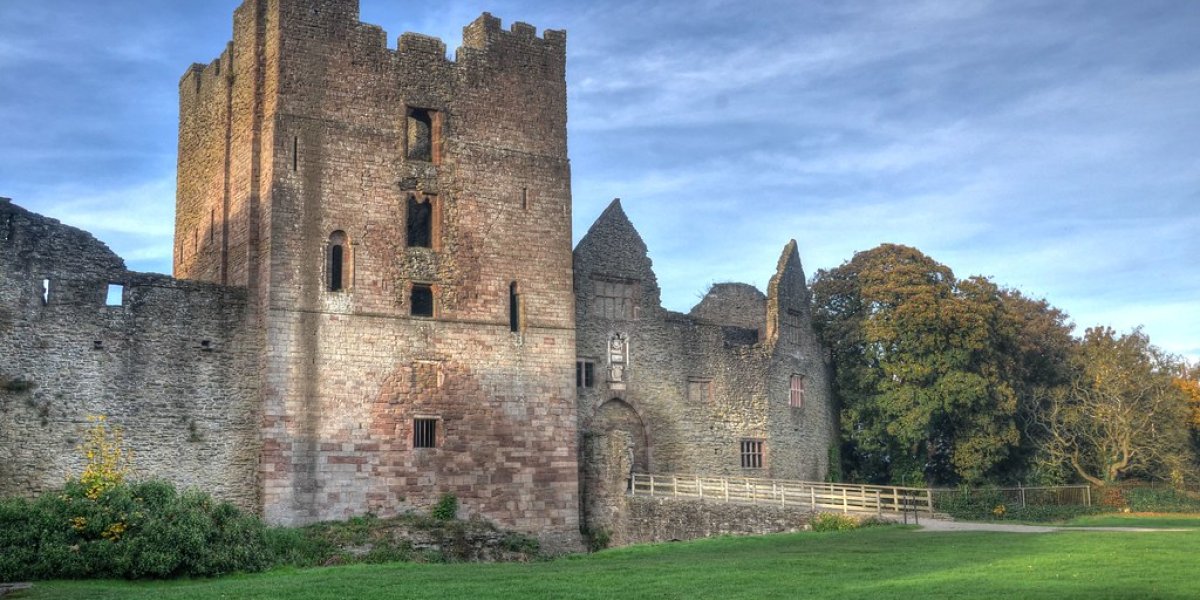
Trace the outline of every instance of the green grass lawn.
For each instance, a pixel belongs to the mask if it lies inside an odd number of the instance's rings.
[[[1175,528],[1200,528],[1200,514],[1150,513],[1111,513],[1105,514],[1084,516],[1075,518],[1067,522],[1064,526],[1115,527]]]
[[[1200,592],[1194,569],[1200,558],[1200,531],[1135,533],[1073,532],[1022,534],[976,532],[917,533],[902,527],[882,527],[848,532],[787,534],[752,538],[728,538],[627,548],[540,563],[512,564],[390,564],[304,570],[282,570],[259,575],[192,581],[141,583],[111,582],[47,582],[12,598],[32,600],[175,600],[260,599],[315,600],[490,598],[534,599],[613,598],[718,598],[722,599],[861,598],[881,599],[948,598],[1088,598],[1196,598]]]

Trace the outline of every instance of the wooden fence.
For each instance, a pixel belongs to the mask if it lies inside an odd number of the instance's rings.
[[[929,489],[917,488],[784,480],[665,475],[633,474],[631,481],[631,494],[639,496],[699,499],[721,502],[740,503],[848,512],[894,513],[911,512],[930,514],[934,509]]]

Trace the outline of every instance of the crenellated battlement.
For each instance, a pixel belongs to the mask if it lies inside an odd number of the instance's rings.
[[[507,37],[540,41],[547,49],[556,50],[565,50],[566,32],[562,30],[546,30],[542,38],[538,38],[536,27],[527,23],[518,21],[513,23],[507,32],[502,28],[502,20],[485,11],[481,16],[463,29],[463,45],[470,48],[485,49],[491,46],[496,40],[503,39]]]

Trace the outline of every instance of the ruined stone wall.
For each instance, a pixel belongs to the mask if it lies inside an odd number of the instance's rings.
[[[662,310],[656,279],[643,242],[617,203],[613,202],[575,249],[575,285],[577,300],[577,349],[580,359],[594,363],[594,387],[578,387],[581,430],[637,429],[629,424],[640,421],[643,430],[633,432],[634,461],[651,472],[822,480],[828,471],[829,448],[837,439],[823,354],[807,321],[807,293],[794,244],[787,247],[769,297],[745,284],[716,285],[689,316]],[[763,441],[762,467],[743,468],[741,441]],[[790,406],[790,381],[793,374],[805,378],[804,406]],[[633,303],[632,310],[613,310],[623,294]]]
[[[88,416],[106,415],[111,424],[123,427],[139,477],[162,477],[183,486],[195,486],[249,509],[257,509],[258,381],[255,358],[260,349],[245,328],[246,296],[243,290],[126,271],[120,258],[90,235],[0,200],[0,377],[22,383],[14,389],[0,389],[0,495],[31,495],[58,487],[68,472],[78,473],[83,465],[75,449],[89,425]],[[123,295],[111,305],[105,304],[109,284],[123,285]]]
[[[616,431],[608,433],[587,433],[583,447],[584,521],[587,534],[593,541],[605,540],[612,546],[702,538],[723,535],[757,535],[804,530],[808,528],[812,513],[803,509],[758,505],[745,505],[686,499],[630,496],[626,488],[630,466],[628,450],[633,442],[626,431]]]
[[[577,537],[578,509],[575,407],[571,383],[574,348],[570,250],[570,193],[566,143],[565,35],[519,23],[504,31],[498,19],[485,15],[464,29],[464,45],[450,61],[441,40],[405,33],[392,50],[382,29],[359,22],[356,0],[247,0],[236,17],[232,56],[258,56],[261,83],[255,104],[231,106],[235,136],[248,111],[257,111],[257,154],[231,158],[231,195],[235,200],[246,187],[258,190],[259,274],[246,284],[262,312],[264,393],[263,502],[269,520],[294,523],[372,512],[388,514],[432,503],[443,492],[457,493],[466,512],[539,534]],[[433,206],[432,243],[426,248],[408,244],[409,196]],[[437,419],[437,448],[413,448],[413,418]],[[416,113],[432,121],[429,156],[412,153]],[[435,309],[431,317],[413,316],[413,286],[431,286]],[[340,289],[332,289],[334,246],[343,254]],[[510,293],[519,296],[517,332],[510,329]],[[243,181],[234,176],[247,165],[257,165],[257,174]]]

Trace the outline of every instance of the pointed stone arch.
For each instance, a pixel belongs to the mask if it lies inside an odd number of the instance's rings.
[[[641,417],[633,406],[620,398],[612,398],[597,408],[591,422],[591,429],[597,432],[607,432],[617,430],[623,430],[630,434],[633,444],[633,468],[635,472],[646,473],[650,472],[650,448],[649,441],[644,423]]]

